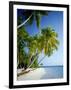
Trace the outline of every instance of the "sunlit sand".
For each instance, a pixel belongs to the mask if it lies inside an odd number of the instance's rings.
[[[36,80],[42,78],[44,75],[45,74],[45,69],[44,68],[38,68],[33,70],[31,69],[31,70],[30,69],[26,70],[30,72],[23,74],[17,77],[17,80]],[[21,72],[21,70],[18,70],[18,73],[20,73]],[[29,70],[30,70],[30,71]]]

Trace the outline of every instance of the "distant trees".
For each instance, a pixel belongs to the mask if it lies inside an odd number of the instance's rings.
[[[48,15],[48,12],[44,11],[30,10],[22,10],[21,15],[22,16],[18,15],[17,22],[17,67],[19,68],[23,68],[24,66],[24,69],[31,68],[33,67],[36,68],[40,65],[39,64],[43,59],[38,62],[38,57],[41,52],[42,52],[46,55],[44,56],[48,55],[46,56],[51,56],[52,54],[55,50],[55,49],[57,50],[59,42],[57,38],[58,36],[56,32],[50,27],[42,28],[41,30],[41,26],[40,24],[42,16],[47,15]],[[25,25],[28,24],[28,25],[32,24],[35,19],[36,23],[36,27],[37,26],[39,31],[38,35],[32,36],[29,35],[25,28]]]

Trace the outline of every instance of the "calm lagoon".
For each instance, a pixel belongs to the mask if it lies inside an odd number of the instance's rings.
[[[44,66],[43,68],[45,69],[45,73],[41,79],[54,79],[63,78],[63,66]]]

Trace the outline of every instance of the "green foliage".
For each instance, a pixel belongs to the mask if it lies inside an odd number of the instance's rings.
[[[25,29],[23,26],[22,28],[18,29],[17,32],[17,55],[18,63],[17,61],[18,65],[17,67],[20,68],[25,66],[26,64],[27,65],[25,61],[26,57],[27,57],[24,49],[25,48],[28,35],[28,34]],[[26,67],[27,67],[28,66],[26,66]]]
[[[35,53],[36,49],[36,45],[37,41],[36,43],[36,37],[33,37],[29,36],[24,27],[23,27],[17,30],[17,55],[18,63],[17,61],[18,65],[17,67],[20,68],[24,67],[26,69],[28,66],[30,62],[29,58],[34,55],[31,54],[34,53]],[[25,47],[27,47],[29,49],[28,54],[26,54]],[[35,66],[33,67],[38,66],[37,61],[36,61],[32,64]]]
[[[44,51],[45,55],[51,56],[52,55],[54,50],[56,49],[57,50],[58,49],[59,41],[57,39],[58,35],[57,34],[51,27],[49,27],[42,29],[42,30],[41,34],[42,33],[43,42],[43,47],[42,47]],[[42,45],[42,42],[40,42],[41,43]]]

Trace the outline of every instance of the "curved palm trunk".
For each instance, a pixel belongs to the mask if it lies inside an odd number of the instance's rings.
[[[27,68],[27,69],[31,67],[35,61],[38,55],[36,52],[34,59]],[[32,57],[33,57],[33,56],[32,55]]]
[[[34,57],[34,59],[31,63],[27,68],[27,69],[31,67],[35,61],[37,57],[37,55],[35,59]],[[44,56],[39,62],[38,64],[40,64],[40,62],[47,56]]]
[[[32,17],[32,13],[24,22],[17,26],[17,30],[18,29],[27,23],[27,21]]]
[[[34,59],[28,67],[29,69],[35,61],[37,59]]]
[[[37,63],[40,64],[40,62],[47,56],[45,56]]]

